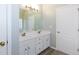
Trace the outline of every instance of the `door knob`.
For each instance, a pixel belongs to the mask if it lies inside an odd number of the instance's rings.
[[[0,41],[0,47],[4,47],[5,46],[5,42],[4,41]]]

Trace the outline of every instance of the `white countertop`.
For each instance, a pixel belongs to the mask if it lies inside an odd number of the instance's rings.
[[[22,36],[22,33],[20,34],[19,41],[23,41],[28,39],[37,38],[40,36],[47,35],[45,34],[50,34],[50,31],[44,30],[42,30],[39,34],[37,31],[25,32],[27,34],[24,36]]]

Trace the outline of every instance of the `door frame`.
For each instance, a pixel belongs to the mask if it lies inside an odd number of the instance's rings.
[[[6,12],[7,16],[6,14],[7,20],[7,35],[8,33],[7,40],[7,46],[8,44],[7,49],[7,55],[11,55],[12,53],[10,52],[12,52],[11,48],[12,44],[11,40],[12,42],[11,37],[11,6],[7,4],[6,5],[6,10],[7,14]]]

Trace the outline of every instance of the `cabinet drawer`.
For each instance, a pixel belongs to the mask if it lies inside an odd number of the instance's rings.
[[[29,54],[28,49],[26,46],[24,49],[24,55],[28,55]]]

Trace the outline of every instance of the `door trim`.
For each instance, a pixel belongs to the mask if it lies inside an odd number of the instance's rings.
[[[11,5],[6,4],[7,6],[7,10],[6,8],[7,14],[7,25],[8,23],[7,30],[7,35],[8,33],[7,39],[8,43],[7,50],[7,55],[11,55],[12,54],[11,51],[12,53],[11,47],[12,49],[12,45],[11,38],[12,40],[11,33],[11,15],[12,17],[11,12]]]

